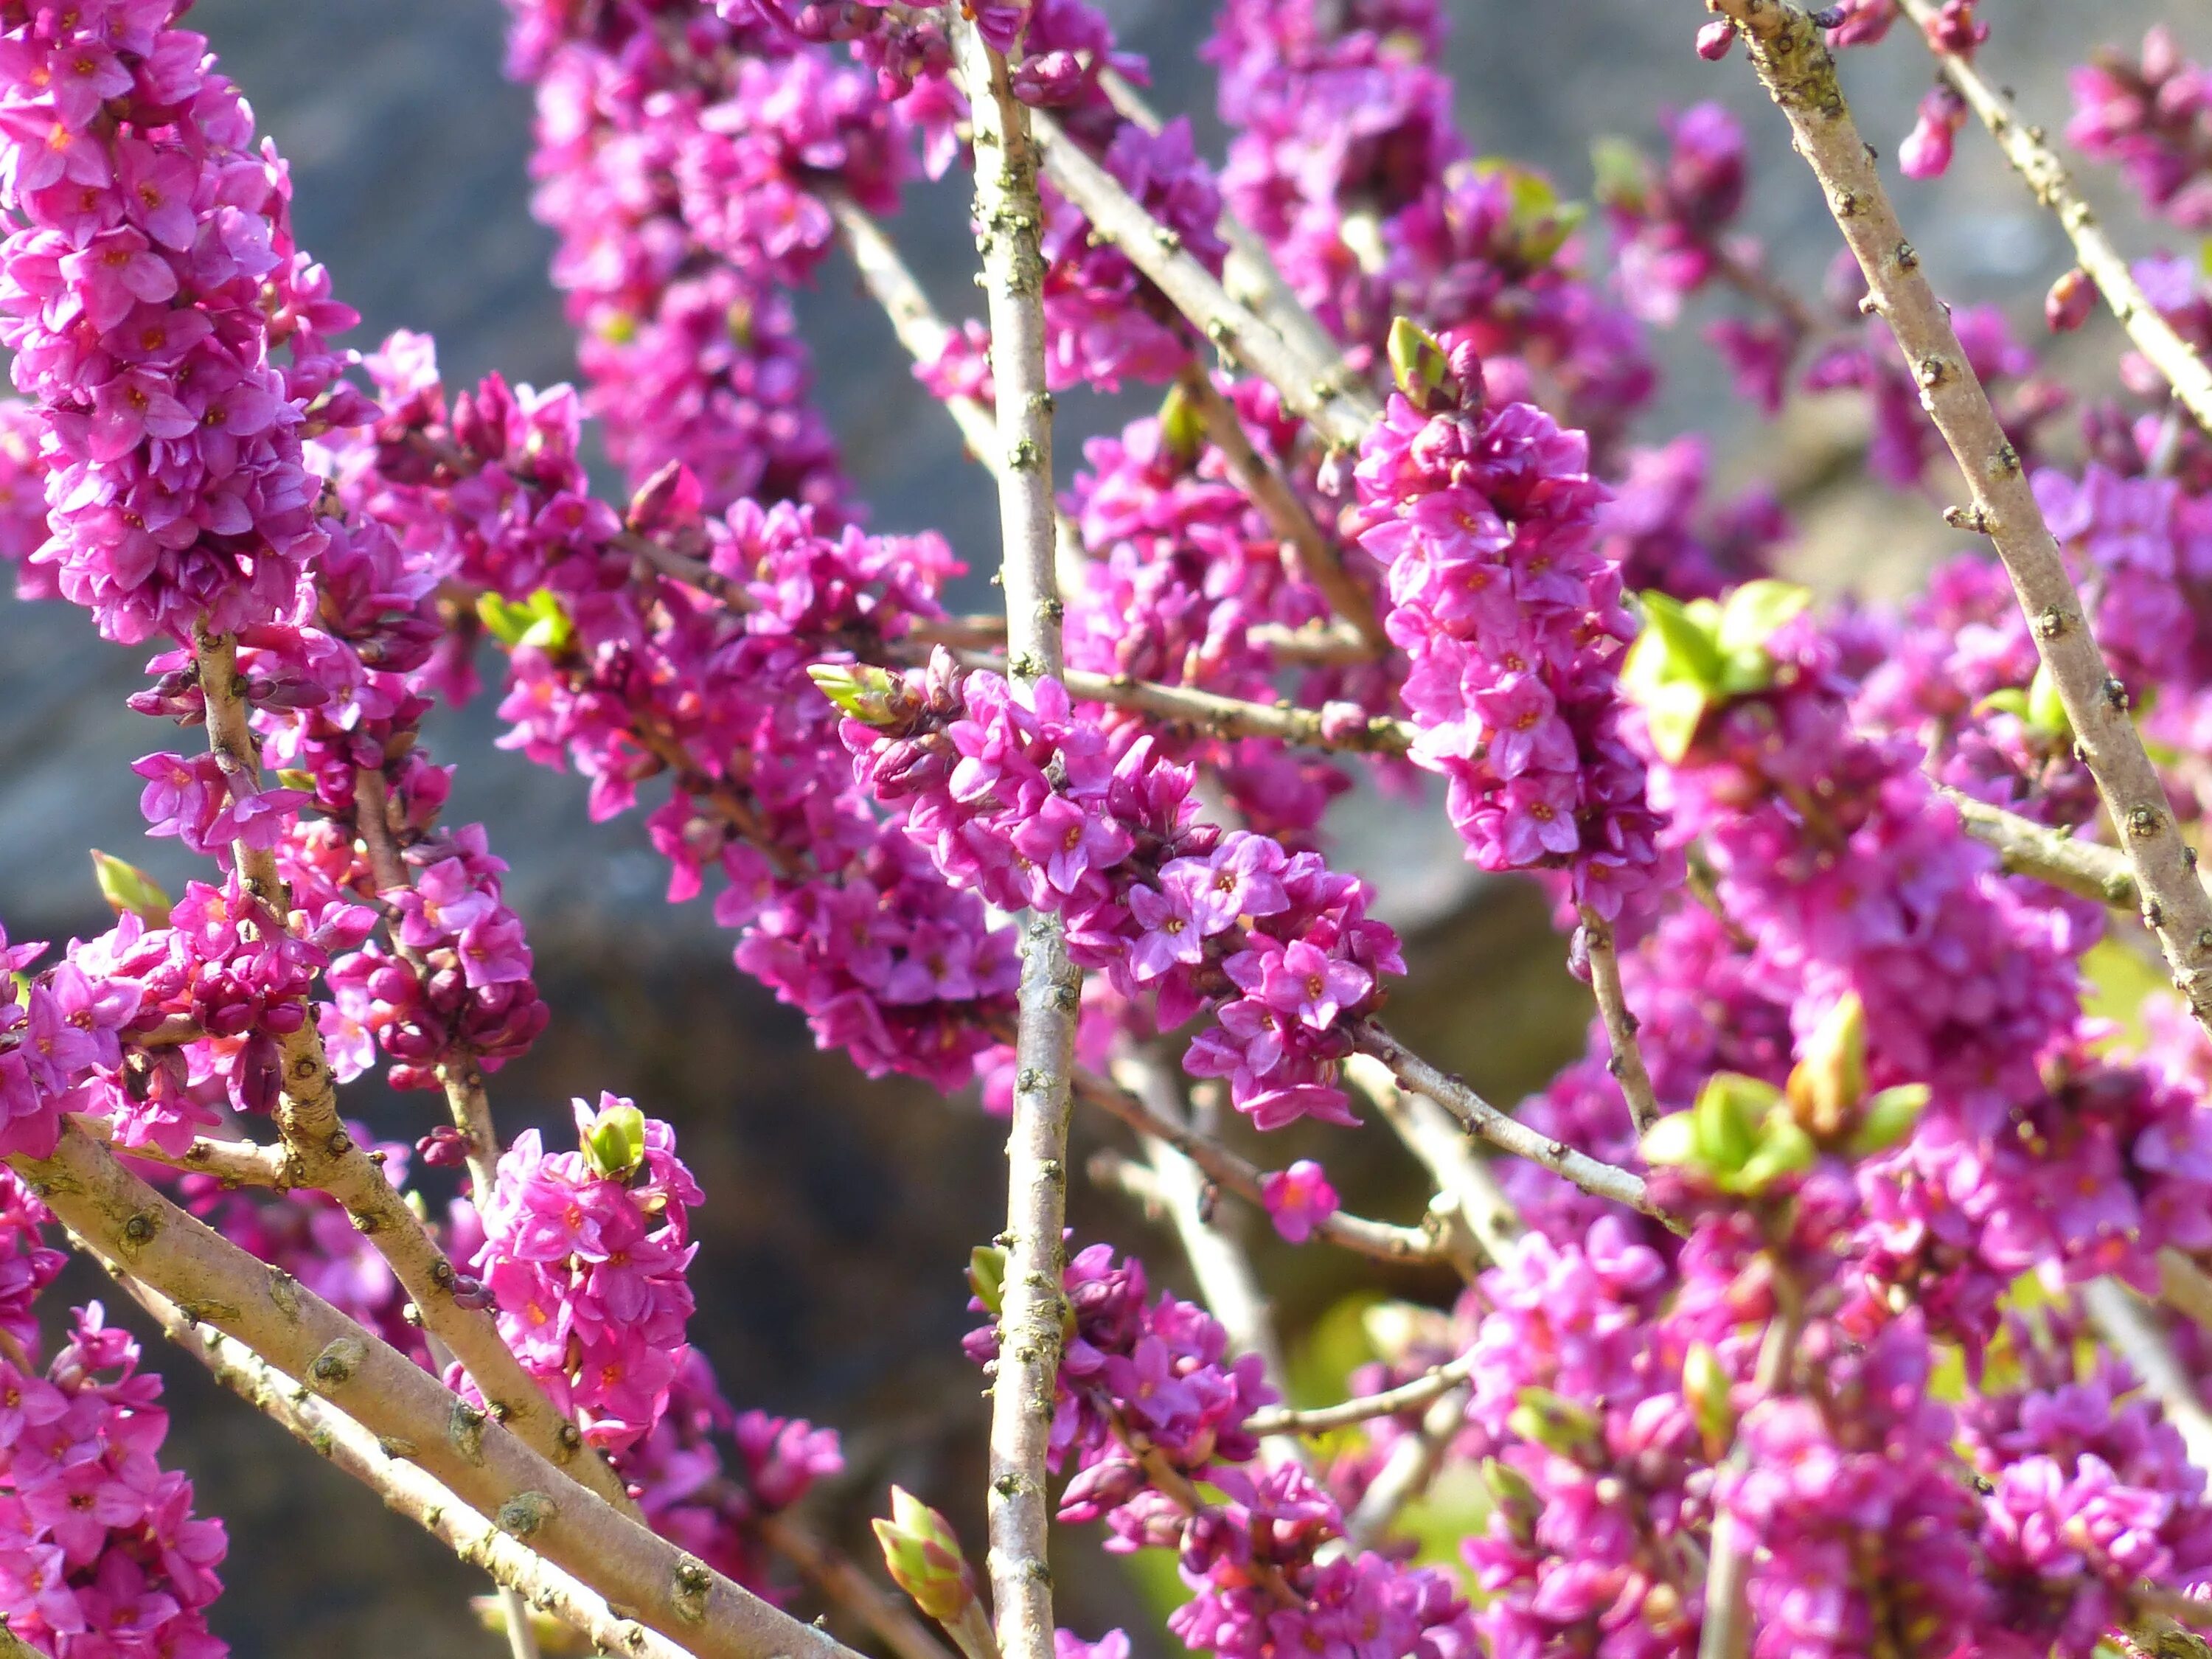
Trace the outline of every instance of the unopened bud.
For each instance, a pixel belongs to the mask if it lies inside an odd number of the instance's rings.
[[[930,1618],[946,1626],[955,1625],[976,1601],[976,1585],[957,1538],[943,1516],[900,1487],[890,1488],[892,1514],[889,1519],[874,1519],[871,1524],[883,1551],[889,1575]]]
[[[100,891],[118,916],[131,913],[153,927],[166,927],[169,921],[173,902],[161,887],[145,871],[95,848],[89,852]]]
[[[830,700],[848,716],[864,724],[881,729],[896,725],[900,718],[898,705],[904,686],[899,678],[884,670],[864,664],[815,663],[808,665],[808,676]]]
[[[2099,289],[2086,271],[2077,266],[2062,274],[2048,291],[2045,303],[2045,314],[2047,326],[2052,332],[2069,332],[2078,329],[2085,323],[2098,298]]]
[[[592,1118],[580,1135],[582,1151],[595,1173],[609,1180],[625,1180],[642,1162],[645,1148],[645,1116],[636,1106],[620,1101],[604,1109]]]
[[[1727,56],[1736,39],[1737,30],[1733,21],[1723,19],[1705,23],[1698,31],[1696,39],[1696,52],[1703,60],[1717,63]]]
[[[1450,365],[1443,349],[1436,337],[1402,315],[1394,321],[1388,339],[1388,356],[1397,387],[1416,408],[1425,412],[1446,407],[1451,401]]]
[[[1801,1123],[1814,1135],[1825,1139],[1835,1135],[1867,1091],[1865,1010],[1856,992],[1847,994],[1831,1008],[1805,1043],[1802,1056],[1790,1075],[1786,1091]]]

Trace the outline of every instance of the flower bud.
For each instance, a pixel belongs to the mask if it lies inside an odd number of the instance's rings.
[[[1802,1125],[1823,1139],[1836,1135],[1864,1095],[1867,1086],[1865,1010],[1856,992],[1847,994],[1831,1008],[1804,1045],[1802,1056],[1788,1078],[1787,1094]]]
[[[1516,1435],[1566,1456],[1598,1449],[1601,1441],[1601,1424],[1589,1409],[1540,1386],[1530,1385],[1520,1389],[1518,1402],[1508,1419],[1509,1429]]]
[[[173,903],[160,886],[145,871],[95,848],[89,851],[100,892],[118,917],[125,913],[137,915],[151,927],[167,927]]]
[[[1725,1455],[1735,1435],[1736,1418],[1731,1396],[1731,1383],[1714,1350],[1704,1342],[1692,1344],[1685,1357],[1682,1390],[1698,1428],[1707,1458],[1717,1461]]]
[[[957,1538],[943,1516],[900,1487],[891,1487],[892,1516],[871,1521],[890,1576],[926,1614],[943,1626],[952,1626],[976,1603],[976,1585]]]
[[[1846,1146],[1846,1152],[1853,1158],[1869,1158],[1898,1144],[1911,1133],[1930,1097],[1930,1090],[1924,1085],[1897,1085],[1880,1091],[1865,1103],[1859,1126]]]
[[[1395,384],[1411,404],[1425,413],[1443,408],[1453,402],[1449,362],[1439,341],[1409,319],[1401,315],[1392,324],[1388,340],[1388,355]]]
[[[2086,321],[2099,296],[2099,289],[2085,270],[2077,266],[2067,270],[2055,282],[2046,295],[2044,311],[2047,327],[2053,332],[2069,332],[2079,329]]]
[[[1717,62],[1725,58],[1734,45],[1737,33],[1736,27],[1733,21],[1723,19],[1708,22],[1697,32],[1695,50],[1699,58],[1709,62]]]
[[[579,1138],[587,1162],[597,1175],[610,1180],[625,1180],[642,1162],[645,1148],[645,1118],[641,1109],[619,1099],[605,1107],[590,1120]]]
[[[1480,1466],[1480,1475],[1512,1537],[1525,1547],[1533,1542],[1543,1510],[1543,1500],[1527,1475],[1495,1458],[1485,1458]]]
[[[1000,1316],[1003,1304],[1003,1290],[1007,1254],[1003,1249],[994,1246],[977,1246],[971,1251],[968,1275],[970,1288],[976,1299],[994,1320]]]
[[[862,664],[817,663],[807,665],[808,677],[841,711],[859,722],[880,729],[896,725],[901,718],[900,705],[905,688],[902,681],[885,670]]]

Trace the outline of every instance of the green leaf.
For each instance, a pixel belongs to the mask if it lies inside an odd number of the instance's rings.
[[[1974,707],[1977,713],[2000,712],[2009,714],[2025,723],[2029,723],[2031,720],[2028,696],[2025,690],[2016,688],[2004,688],[1984,696]]]
[[[1599,1441],[1601,1427],[1598,1419],[1586,1407],[1541,1386],[1528,1385],[1520,1389],[1517,1404],[1509,1418],[1508,1427],[1514,1434],[1564,1455],[1571,1455]]]
[[[1723,1180],[1724,1188],[1748,1195],[1758,1195],[1784,1176],[1811,1168],[1818,1157],[1818,1148],[1808,1133],[1784,1109],[1769,1113],[1755,1147],[1735,1175],[1733,1182]]]
[[[1722,605],[1717,634],[1718,648],[1724,653],[1763,650],[1780,629],[1808,608],[1814,597],[1809,590],[1801,586],[1771,579],[1759,579],[1745,583],[1729,593]]]
[[[1170,388],[1163,404],[1159,416],[1161,441],[1169,452],[1186,466],[1194,464],[1204,452],[1206,434],[1204,418],[1198,403],[1180,382]]]
[[[1639,595],[1647,630],[1664,641],[1664,679],[1687,680],[1708,688],[1717,688],[1721,681],[1723,664],[1714,628],[1704,617],[1711,614],[1710,605],[1687,608],[1664,593],[1647,592]]]
[[[144,871],[95,848],[89,851],[96,881],[102,896],[118,916],[126,914],[137,915],[151,927],[167,927],[173,903],[159,884]]]
[[[884,728],[897,723],[896,696],[904,688],[899,677],[870,665],[817,663],[807,665],[808,677],[838,708],[850,717],[869,726]]]
[[[1930,1090],[1923,1084],[1898,1085],[1881,1091],[1867,1102],[1859,1127],[1850,1139],[1845,1151],[1853,1158],[1868,1158],[1899,1144],[1910,1134],[1930,1098]]]
[[[1699,1164],[1717,1179],[1741,1169],[1760,1144],[1762,1122],[1781,1097],[1779,1091],[1759,1079],[1731,1073],[1719,1073],[1711,1077],[1700,1091],[1691,1111]]]
[[[510,649],[527,646],[555,655],[565,649],[574,638],[574,624],[557,595],[547,589],[538,589],[520,606],[492,592],[479,596],[477,611],[488,631]]]
[[[1715,701],[1706,688],[1689,682],[1674,682],[1660,686],[1639,701],[1645,710],[1647,727],[1655,750],[1671,764],[1680,765],[1690,752],[1705,718]]]
[[[1825,1135],[1834,1133],[1864,1096],[1867,1085],[1865,1009],[1855,991],[1847,994],[1831,1007],[1803,1045],[1802,1056],[1789,1075],[1786,1093],[1802,1117]]]
[[[1708,1459],[1717,1462],[1725,1455],[1735,1439],[1737,1418],[1732,1401],[1730,1380],[1713,1349],[1704,1342],[1692,1343],[1684,1357],[1683,1393],[1699,1430]]]
[[[2027,723],[2033,729],[2057,739],[2071,736],[2070,723],[2059,697],[2056,681],[2047,665],[2040,665],[2028,689]]]
[[[1644,1162],[1654,1166],[1687,1168],[1694,1166],[1698,1159],[1697,1133],[1692,1113],[1676,1112],[1659,1118],[1644,1131],[1639,1146]]]
[[[1003,1304],[1003,1290],[1007,1256],[1005,1249],[994,1246],[977,1246],[971,1252],[968,1271],[969,1284],[974,1294],[994,1320],[1000,1316]]]
[[[1616,135],[1603,135],[1594,140],[1591,149],[1595,195],[1602,204],[1630,212],[1640,211],[1648,192],[1651,165],[1643,153],[1631,141]]]

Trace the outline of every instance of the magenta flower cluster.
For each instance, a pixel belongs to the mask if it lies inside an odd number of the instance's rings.
[[[1062,1521],[1104,1520],[1108,1549],[1171,1548],[1194,1599],[1170,1614],[1169,1627],[1188,1648],[1233,1659],[1266,1659],[1278,1652],[1387,1653],[1418,1659],[1455,1659],[1472,1650],[1471,1611],[1443,1571],[1403,1565],[1371,1552],[1343,1550],[1345,1517],[1331,1492],[1294,1460],[1263,1466],[1246,1421],[1273,1398],[1255,1355],[1228,1358],[1226,1333],[1204,1310],[1166,1294],[1150,1303],[1144,1267],[1102,1245],[1085,1248],[1069,1262],[1062,1277],[1073,1323],[1061,1370],[1051,1440],[1051,1466],[1076,1468],[1060,1495]],[[1093,1648],[1061,1632],[1060,1653],[1106,1656],[1127,1650],[1117,1632]],[[988,1325],[968,1337],[969,1356],[988,1365],[998,1354],[997,1328]],[[1223,1496],[1217,1506],[1196,1497],[1200,1485]]]
[[[1205,1008],[1215,1019],[1190,1045],[1184,1065],[1195,1076],[1227,1078],[1232,1103],[1264,1130],[1308,1116],[1353,1122],[1335,1074],[1358,1021],[1381,1004],[1382,975],[1404,972],[1395,933],[1368,916],[1365,884],[1331,872],[1315,854],[1288,854],[1273,838],[1197,823],[1190,769],[1160,760],[1149,734],[1112,747],[1106,732],[1077,714],[1058,680],[1039,680],[1026,701],[994,673],[963,674],[940,652],[927,672],[900,682],[882,714],[842,725],[859,780],[880,799],[902,808],[905,830],[949,879],[1002,909],[1042,908],[1066,917],[1071,960],[1102,972],[1123,997],[1148,1003],[1159,1031],[1171,1032]]]
[[[1596,532],[1605,487],[1589,476],[1586,440],[1529,405],[1484,406],[1479,365],[1463,343],[1454,343],[1450,386],[1427,411],[1398,393],[1364,447],[1358,470],[1357,538],[1389,571],[1389,635],[1410,659],[1403,695],[1420,731],[1413,760],[1448,780],[1448,810],[1474,860],[1486,870],[1566,869],[1575,903],[1607,919],[1633,912],[1664,875],[1656,817],[1646,803],[1643,766],[1620,735],[1619,662],[1635,625],[1623,607],[1619,570],[1603,558]]]
[[[484,1237],[470,1261],[495,1304],[501,1335],[561,1410],[574,1419],[592,1443],[618,1453],[647,1438],[662,1418],[689,1355],[686,1326],[696,1304],[684,1276],[694,1254],[687,1212],[704,1197],[675,1152],[673,1131],[658,1120],[644,1120],[635,1164],[611,1171],[595,1159],[593,1132],[612,1113],[635,1113],[629,1102],[603,1095],[597,1115],[580,1099],[574,1112],[582,1151],[548,1153],[538,1129],[524,1130],[501,1157],[495,1188],[477,1204]]]

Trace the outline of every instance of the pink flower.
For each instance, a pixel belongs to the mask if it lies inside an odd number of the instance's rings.
[[[1278,1232],[1291,1243],[1304,1243],[1339,1207],[1339,1197],[1321,1166],[1311,1160],[1297,1160],[1286,1170],[1267,1175],[1263,1184],[1262,1200]]]

